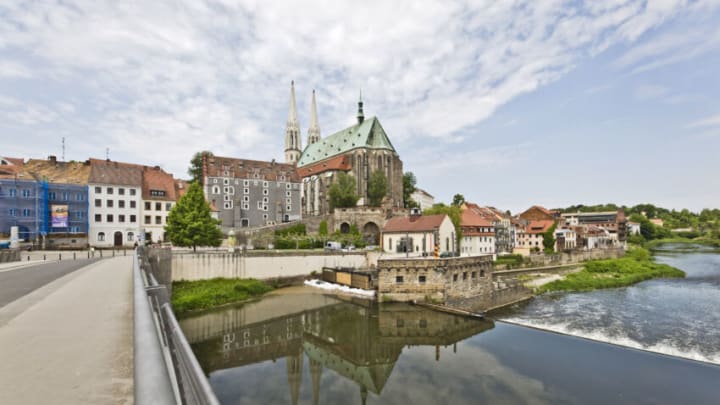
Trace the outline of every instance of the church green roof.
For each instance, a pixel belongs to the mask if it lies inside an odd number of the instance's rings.
[[[347,128],[327,137],[323,138],[317,142],[306,147],[298,163],[298,168],[319,162],[328,158],[342,154],[357,148],[383,149],[395,151],[387,135],[376,117],[371,117],[358,124]]]

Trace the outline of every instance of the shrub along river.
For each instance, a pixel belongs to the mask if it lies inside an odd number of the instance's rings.
[[[658,252],[657,259],[686,271],[686,279],[651,280],[629,287],[600,291],[546,295],[496,314],[500,321],[470,319],[403,304],[373,304],[364,300],[332,296],[305,286],[275,291],[259,301],[236,307],[226,307],[182,320],[181,324],[221,403],[384,403],[396,404],[475,403],[589,403],[716,404],[720,394],[720,253],[702,248],[687,250],[671,245]]]

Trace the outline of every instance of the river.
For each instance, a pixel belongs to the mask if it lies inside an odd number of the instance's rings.
[[[717,404],[720,397],[720,367],[718,362],[720,291],[720,255],[707,251],[688,254],[671,247],[659,255],[657,259],[685,270],[689,276],[682,280],[651,280],[631,287],[587,293],[544,296],[501,312],[499,316],[512,322],[470,319],[403,304],[374,304],[367,301],[326,295],[309,287],[283,289],[259,301],[241,306],[224,308],[182,320],[181,325],[222,404],[369,403],[375,404],[502,403],[573,404],[580,403]]]

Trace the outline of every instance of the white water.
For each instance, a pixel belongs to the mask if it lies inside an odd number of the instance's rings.
[[[330,283],[323,281],[314,279],[316,280],[307,280],[303,283],[308,286],[319,288],[330,291],[334,291],[344,293],[355,295],[365,298],[375,298],[375,291],[365,290],[361,289],[353,288],[347,286]]]

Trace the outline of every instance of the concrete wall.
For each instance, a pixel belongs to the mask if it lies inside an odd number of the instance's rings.
[[[0,263],[11,262],[19,261],[20,259],[20,251],[16,249],[7,249],[3,250],[0,250]]]
[[[186,253],[174,252],[172,260],[172,280],[199,280],[215,278],[254,278],[258,279],[281,278],[310,275],[314,271],[320,273],[324,267],[337,267],[368,268],[377,261],[377,255],[370,252],[350,252],[341,254],[335,253],[313,252],[249,252],[245,255],[238,254],[207,252],[199,253]]]

